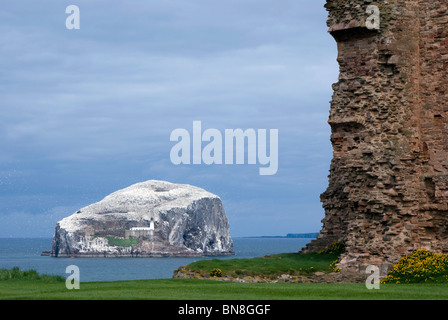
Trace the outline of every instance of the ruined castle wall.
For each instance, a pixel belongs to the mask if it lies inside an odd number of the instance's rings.
[[[393,0],[385,2],[353,0],[349,1],[327,0],[326,8],[329,12],[328,27],[338,46],[339,80],[333,86],[334,91],[328,120],[332,130],[331,140],[334,152],[330,168],[329,185],[321,197],[325,213],[321,234],[304,251],[317,251],[336,241],[345,241],[347,250],[340,263],[340,267],[355,268],[369,264],[394,263],[403,255],[414,249],[425,248],[435,251],[448,253],[448,40],[448,5],[446,1]],[[366,11],[368,5],[376,5],[380,11],[381,24],[379,30],[369,30],[366,26],[366,19],[369,15]]]

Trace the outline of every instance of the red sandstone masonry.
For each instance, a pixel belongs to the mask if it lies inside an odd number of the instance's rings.
[[[333,86],[334,92],[331,104],[329,121],[332,131],[331,140],[334,152],[330,170],[328,189],[321,195],[325,216],[320,234],[303,252],[318,251],[335,241],[345,241],[347,249],[339,265],[342,269],[356,269],[371,264],[395,263],[402,256],[415,249],[423,248],[441,253],[448,253],[448,8],[448,2],[444,0],[427,0],[350,1],[328,0],[325,6],[329,12],[328,27],[338,46],[339,80]],[[368,5],[376,5],[380,9],[381,24],[379,30],[369,30],[365,27],[366,11]]]

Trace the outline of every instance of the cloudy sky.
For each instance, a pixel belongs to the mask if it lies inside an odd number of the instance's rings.
[[[330,129],[327,123],[332,83],[337,82],[336,44],[327,32],[324,0],[77,0],[71,1],[51,0],[0,0],[0,237],[52,237],[57,221],[117,190],[138,182],[153,179],[196,185],[221,196],[229,219],[232,236],[283,235],[287,233],[319,232],[324,214],[318,197],[327,187],[327,177],[331,158]],[[169,140],[173,129],[182,128],[192,132],[193,121],[201,121],[203,129],[279,129],[279,167],[276,176],[259,176],[259,165],[173,165],[170,160],[170,151],[175,143]],[[66,29],[66,6],[76,4],[80,10],[80,30]]]

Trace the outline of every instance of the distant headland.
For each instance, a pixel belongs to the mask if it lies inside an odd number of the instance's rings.
[[[290,233],[285,236],[279,236],[281,235],[275,236],[255,236],[241,237],[244,238],[316,238],[319,233]]]

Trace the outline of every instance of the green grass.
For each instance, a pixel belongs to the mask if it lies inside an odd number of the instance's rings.
[[[14,267],[11,269],[0,269],[0,283],[4,283],[4,281],[9,280],[18,280],[31,281],[51,283],[56,282],[63,282],[66,280],[62,276],[42,274],[40,274],[35,270],[29,270],[21,271],[18,267]]]
[[[207,280],[173,279],[102,282],[93,282],[81,283],[79,290],[67,290],[64,282],[47,282],[32,280],[21,280],[13,279],[5,281],[0,281],[0,299],[72,300],[76,299],[87,300],[129,300],[145,299],[156,300],[277,300],[311,300],[315,299],[322,300],[328,299],[335,300],[349,299],[354,300],[397,300],[414,299],[419,300],[428,299],[432,300],[441,299],[448,300],[448,284],[393,284],[381,285],[380,290],[367,290],[364,284],[325,284],[293,283],[236,283]]]
[[[22,271],[17,268],[9,269],[0,269],[0,299],[33,300],[136,300],[140,299],[151,300],[317,300],[341,300],[345,299],[356,300],[403,300],[407,299],[420,300],[427,299],[434,300],[439,299],[448,300],[448,283],[438,284],[382,284],[379,290],[368,290],[364,284],[336,284],[314,283],[242,283],[192,279],[165,279],[103,282],[81,282],[79,290],[67,290],[64,277],[38,274],[35,270]]]
[[[133,245],[135,245],[139,243],[139,239],[137,238],[131,238],[125,239],[121,238],[117,238],[109,236],[106,236],[106,237],[108,241],[109,245],[124,247],[129,247]]]
[[[221,270],[223,274],[235,277],[238,276],[250,276],[275,277],[285,273],[294,274],[300,274],[309,275],[316,271],[331,272],[330,264],[339,257],[335,254],[321,254],[313,253],[307,254],[286,253],[247,259],[223,259],[201,260],[187,265],[186,269],[190,271],[208,275],[213,269],[217,268]]]

